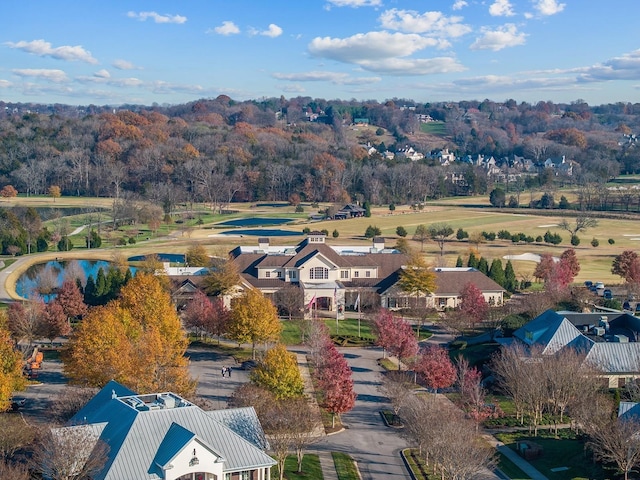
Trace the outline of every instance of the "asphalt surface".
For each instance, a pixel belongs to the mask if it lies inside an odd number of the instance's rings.
[[[400,456],[400,451],[408,446],[398,430],[386,426],[379,411],[391,407],[388,401],[379,391],[382,369],[377,363],[377,359],[382,358],[382,350],[378,348],[344,348],[340,350],[347,360],[352,370],[355,390],[357,397],[354,408],[349,412],[341,416],[342,422],[347,428],[342,432],[328,436],[314,446],[314,450],[327,451],[337,451],[350,454],[357,463],[363,480],[380,479],[406,479],[411,478]]]

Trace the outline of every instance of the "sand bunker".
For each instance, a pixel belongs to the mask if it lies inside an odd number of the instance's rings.
[[[518,260],[531,261],[539,263],[541,258],[540,254],[528,253],[517,255],[507,255],[503,256],[504,259],[509,260]],[[553,257],[554,261],[559,261],[559,257]]]

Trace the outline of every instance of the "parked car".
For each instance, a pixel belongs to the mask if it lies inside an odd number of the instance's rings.
[[[253,370],[257,365],[257,361],[253,360],[247,360],[241,363],[241,369],[244,370]]]
[[[631,306],[629,301],[627,299],[623,304],[623,310],[631,311]]]
[[[585,287],[589,288],[593,286],[593,282],[591,281],[585,281],[584,283]]]
[[[612,291],[609,289],[604,289],[603,292],[603,298],[606,299],[612,299],[613,297]]]

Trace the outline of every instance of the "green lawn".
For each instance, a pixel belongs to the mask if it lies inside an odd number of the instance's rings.
[[[347,454],[339,452],[332,452],[332,455],[339,480],[359,480],[360,477],[352,457]]]
[[[604,480],[611,477],[609,472],[605,472],[600,465],[594,463],[589,455],[585,453],[584,443],[568,430],[560,430],[559,438],[555,438],[551,432],[540,432],[536,438],[524,433],[511,433],[497,434],[496,437],[506,445],[515,449],[515,445],[518,440],[530,440],[542,446],[544,452],[541,457],[530,462],[538,470],[550,480],[579,480],[583,479],[596,480]],[[568,470],[556,472],[551,470],[566,466]]]
[[[422,123],[420,125],[420,131],[424,133],[435,135],[446,135],[446,127],[445,122],[437,121],[432,121],[434,122]]]
[[[530,477],[524,473],[521,469],[502,453],[498,452],[497,461],[498,459],[498,467],[509,479],[514,480],[530,480]]]
[[[304,454],[301,472],[297,472],[297,460],[295,455],[289,455],[285,462],[285,473],[284,478],[290,480],[300,480],[304,479],[317,480],[323,480],[323,476],[318,455],[314,454]],[[271,479],[275,480],[279,478],[277,467],[273,467],[271,471]]]
[[[491,355],[499,349],[499,345],[496,343],[485,343],[481,344],[468,346],[462,349],[450,350],[449,355],[452,361],[456,361],[458,356],[460,355],[469,361],[470,366],[474,366],[479,367],[488,361],[491,357]]]

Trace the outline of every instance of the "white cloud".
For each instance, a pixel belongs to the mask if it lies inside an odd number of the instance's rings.
[[[513,24],[505,24],[505,25],[495,30],[491,30],[487,28],[481,29],[482,35],[469,47],[473,50],[489,50],[498,51],[507,47],[511,47],[525,44],[526,34],[517,31],[517,27]]]
[[[567,4],[560,3],[556,0],[534,0],[534,9],[538,11],[541,15],[548,16],[556,14],[562,12]]]
[[[119,70],[130,70],[139,69],[141,68],[137,67],[131,62],[124,60],[120,59],[116,59],[112,64],[113,67]]]
[[[110,73],[106,69],[102,69],[94,73],[94,77],[100,78],[107,79],[111,77]]]
[[[64,71],[57,69],[13,69],[12,72],[16,75],[22,77],[30,77],[42,79],[53,82],[58,83],[62,83],[67,81],[68,79]]]
[[[472,31],[469,26],[462,23],[463,18],[458,16],[447,17],[442,12],[434,11],[429,11],[422,14],[411,10],[405,10],[391,9],[382,13],[379,19],[384,28],[411,33],[430,34],[452,38],[459,37]]]
[[[326,81],[338,85],[357,85],[375,83],[381,81],[381,77],[354,77],[346,73],[334,72],[312,71],[310,72],[294,73],[290,74],[278,73],[271,74],[275,78],[281,80],[304,82]]]
[[[406,76],[409,75],[427,75],[460,72],[467,69],[454,58],[450,57],[437,57],[426,59],[405,59],[399,58],[387,59],[382,61],[370,60],[359,62],[359,64],[362,68],[379,74],[398,75]]]
[[[131,18],[136,18],[141,21],[145,21],[148,19],[152,19],[156,23],[169,23],[182,24],[187,21],[187,17],[179,15],[172,15],[168,14],[162,15],[157,13],[153,11],[143,12],[137,12],[129,11],[126,15]]]
[[[39,56],[48,56],[56,59],[70,61],[81,61],[92,64],[97,64],[98,62],[90,53],[81,46],[68,46],[52,47],[51,43],[41,39],[29,42],[25,41],[13,42],[4,43],[11,48],[18,49]]]
[[[282,28],[275,24],[270,24],[267,30],[259,30],[253,27],[248,29],[248,35],[253,36],[259,35],[266,36],[273,38],[280,36],[283,32]]]
[[[208,33],[215,33],[226,36],[240,33],[240,30],[234,22],[230,21],[224,21],[221,26],[215,27],[212,31],[208,29]]]
[[[373,6],[374,7],[382,5],[382,0],[328,0],[328,4],[338,7],[350,7],[354,8],[365,7]]]
[[[464,0],[456,0],[452,7],[453,10],[460,10],[464,7],[468,6],[468,3]]]
[[[12,86],[13,84],[10,82],[6,80],[0,79],[0,88],[8,88]]]
[[[616,80],[637,80],[640,76],[640,49],[629,53],[607,60],[601,64],[596,65],[586,68],[583,73],[577,79],[583,82],[603,81]]]
[[[371,32],[364,34],[358,34],[343,39],[327,37],[317,37],[312,40],[308,47],[310,53],[314,56],[328,58],[342,62],[359,64],[368,60],[377,61],[395,57],[401,57],[408,56],[427,47],[438,46],[438,40],[414,34],[379,32]]]
[[[509,0],[495,0],[493,4],[490,5],[489,10],[490,15],[495,16],[511,16],[515,15],[513,8]]]
[[[273,38],[280,36],[283,32],[282,28],[275,24],[269,24],[268,30],[261,32],[261,35],[266,36]]]

